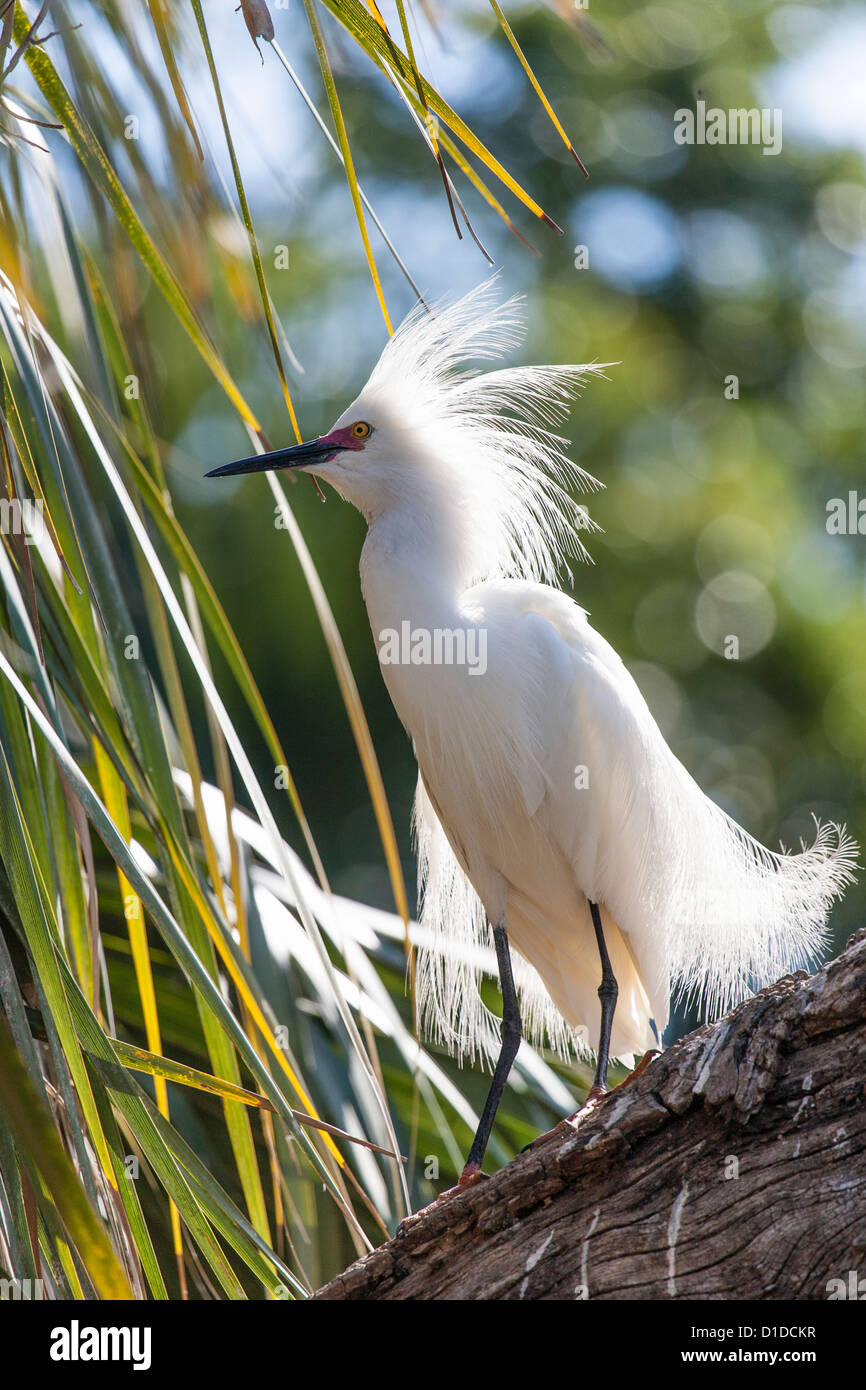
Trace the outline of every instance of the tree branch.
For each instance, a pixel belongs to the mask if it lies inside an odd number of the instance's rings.
[[[354,1264],[315,1296],[325,1300],[792,1299],[827,1299],[855,1271],[866,1271],[866,935],[866,929],[852,937],[843,953],[816,974],[785,977],[713,1025],[706,1025],[666,1050],[643,1074],[572,1131],[559,1134],[514,1161],[486,1182],[431,1210],[382,1248]]]

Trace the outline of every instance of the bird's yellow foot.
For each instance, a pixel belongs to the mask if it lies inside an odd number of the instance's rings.
[[[608,1093],[611,1096],[615,1094],[630,1084],[644,1073],[654,1057],[660,1055],[659,1049],[650,1049],[644,1053],[631,1072],[616,1086]]]
[[[654,1057],[658,1055],[657,1050],[647,1050],[632,1071],[616,1086],[609,1091],[603,1086],[594,1085],[590,1090],[582,1107],[572,1115],[563,1120],[554,1128],[540,1135],[521,1151],[526,1152],[556,1136],[560,1136],[569,1128],[576,1128],[590,1114],[595,1112],[603,1102],[611,1097],[642,1075]]]
[[[599,1086],[592,1086],[582,1107],[572,1115],[563,1119],[552,1129],[541,1134],[521,1151],[527,1152],[532,1150],[556,1136],[561,1136],[569,1130],[576,1128],[589,1114],[594,1112],[612,1092],[608,1093],[606,1089]]]
[[[481,1171],[480,1163],[467,1163],[458,1180],[457,1184],[439,1194],[432,1202],[415,1213],[403,1220],[398,1227],[396,1234],[401,1235],[411,1228],[423,1217],[437,1208],[442,1202],[454,1197],[486,1180],[488,1176]]]

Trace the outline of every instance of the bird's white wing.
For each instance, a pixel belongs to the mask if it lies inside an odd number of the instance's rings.
[[[514,754],[514,796],[502,803],[502,817],[518,827],[503,855],[490,840],[480,848],[509,882],[509,902],[521,904],[522,928],[533,931],[541,972],[524,971],[524,1004],[560,1049],[576,1039],[551,1005],[551,994],[571,1024],[593,1024],[598,965],[583,899],[598,902],[623,939],[616,946],[631,984],[634,1025],[624,1034],[626,997],[619,999],[621,1050],[628,1051],[650,1016],[663,1028],[671,986],[698,993],[713,1016],[765,983],[809,962],[822,945],[829,906],[851,879],[856,848],[838,826],[818,827],[814,844],[799,855],[769,852],[706,796],[669,749],[634,680],[615,651],[589,624],[583,611],[559,590],[518,580],[495,580],[477,586],[466,595],[467,604],[510,651],[508,675],[490,652],[496,699],[478,728],[497,722]],[[485,934],[484,911],[452,850],[461,848],[461,806],[472,802],[472,787],[463,786],[459,800],[438,806],[435,761],[419,756],[423,776],[416,805],[425,922],[444,933],[481,941]],[[449,966],[447,951],[439,953],[426,991],[440,1036],[463,1052],[495,1052],[495,1022],[479,1002],[477,976],[466,966]],[[562,865],[572,874],[575,895],[563,890]],[[467,829],[483,819],[478,805],[466,820]],[[483,747],[478,747],[471,763],[486,762]],[[518,936],[515,943],[525,957],[534,959]]]
[[[442,715],[421,717],[412,705],[412,674],[405,670],[389,682],[413,732],[420,773],[415,810],[421,920],[438,949],[420,953],[418,979],[426,1026],[432,1035],[462,1056],[495,1058],[498,1048],[497,1021],[483,1005],[475,945],[487,941],[489,921],[505,920],[517,956],[514,965],[526,1035],[562,1054],[587,1052],[598,1037],[600,962],[586,895],[565,845],[571,838],[574,819],[588,810],[584,794],[575,792],[575,714],[580,656],[568,624],[584,620],[580,610],[556,591],[518,580],[500,580],[477,585],[464,595],[463,615],[487,631],[489,668],[483,677],[462,679],[456,700],[448,672],[433,673],[442,698],[432,704]],[[599,899],[620,993],[613,1037],[613,1055],[630,1056],[655,1044],[651,1019],[663,1030],[668,1012],[668,983],[651,998],[643,979],[658,972],[648,968],[653,942],[646,941],[641,960]]]
[[[637,685],[613,648],[590,626],[584,613],[561,592],[533,585],[537,610],[574,653],[576,664],[572,744],[577,762],[586,768],[586,788],[576,793],[551,765],[552,823],[585,894],[606,906],[627,937],[640,962],[646,988],[651,997],[671,984],[700,997],[709,1016],[716,1016],[758,988],[784,974],[812,963],[824,944],[829,907],[852,880],[857,848],[840,826],[817,824],[814,842],[797,855],[768,851],[707,797],[667,745]]]

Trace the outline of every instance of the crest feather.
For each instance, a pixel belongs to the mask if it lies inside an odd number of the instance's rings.
[[[398,429],[400,421],[410,421],[415,455],[422,439],[427,482],[440,482],[442,499],[450,502],[450,521],[467,535],[465,583],[506,576],[552,583],[569,557],[589,560],[579,532],[598,529],[573,493],[588,494],[604,486],[567,456],[568,441],[555,432],[567,416],[571,400],[590,376],[603,374],[607,364],[514,367],[483,371],[476,364],[501,359],[521,341],[525,331],[523,300],[519,296],[500,301],[493,279],[455,302],[415,308],[388,342],[363,392]]]

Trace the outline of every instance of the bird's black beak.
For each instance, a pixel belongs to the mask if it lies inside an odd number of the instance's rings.
[[[216,467],[204,475],[209,478],[230,476],[282,469],[289,469],[326,461],[342,450],[346,446],[329,436],[323,436],[310,442],[268,452]]]

